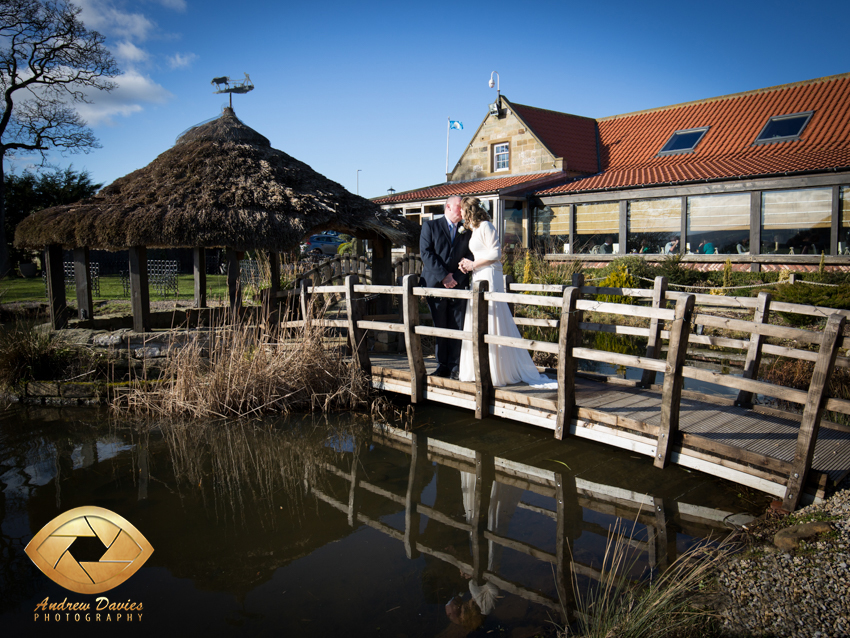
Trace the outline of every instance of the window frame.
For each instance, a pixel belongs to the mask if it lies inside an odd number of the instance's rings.
[[[656,156],[665,156],[682,154],[693,153],[698,145],[704,137],[706,132],[710,129],[710,126],[706,126],[702,127],[697,127],[679,130],[673,132],[662,147]],[[701,132],[701,134],[696,140],[690,148],[665,150],[664,149],[673,142],[673,141],[677,135]]]
[[[491,153],[492,159],[492,172],[501,172],[510,170],[510,141],[504,141],[492,144],[492,149]],[[502,168],[498,168],[498,163],[497,158],[501,155],[505,155],[507,159],[506,166]],[[496,150],[501,147],[505,147],[505,153],[500,153]]]
[[[802,132],[805,130],[814,112],[814,110],[769,117],[767,121],[762,128],[753,143],[755,145],[778,143],[789,141],[795,141],[801,139]],[[776,137],[765,139],[760,139],[772,122],[801,117],[805,118],[798,131],[795,135]]]

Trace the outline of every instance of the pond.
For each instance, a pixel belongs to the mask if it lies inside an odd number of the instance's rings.
[[[549,432],[496,419],[477,421],[466,411],[424,405],[408,423],[414,435],[362,414],[226,423],[132,423],[115,421],[106,410],[14,407],[0,415],[0,548],[0,623],[6,636],[25,632],[84,633],[118,630],[125,634],[345,636],[465,636],[474,626],[457,624],[473,599],[481,613],[474,635],[526,637],[553,635],[570,610],[574,580],[582,589],[597,579],[610,528],[621,518],[635,552],[634,578],[659,572],[690,547],[707,539],[719,540],[735,526],[764,511],[765,498],[730,483],[677,467],[657,470],[648,459],[583,440],[554,441]],[[149,541],[154,551],[145,564],[124,583],[98,597],[143,604],[140,617],[75,621],[74,614],[37,618],[36,608],[43,600],[94,603],[96,596],[68,592],[41,573],[23,551],[35,534],[58,515],[78,506],[100,506],[125,518]],[[77,561],[97,561],[104,548],[77,538],[68,550]]]

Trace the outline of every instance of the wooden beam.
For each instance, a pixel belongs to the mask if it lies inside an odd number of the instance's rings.
[[[489,415],[490,405],[493,400],[493,388],[490,369],[489,347],[485,338],[488,331],[488,303],[485,298],[489,283],[485,281],[478,281],[474,283],[471,309],[472,317],[472,336],[473,364],[475,376],[476,406],[476,419],[482,419]]]
[[[140,333],[149,331],[151,323],[150,318],[150,306],[147,261],[147,249],[143,246],[136,246],[129,249],[129,267],[131,302],[133,318],[133,330]]]
[[[93,307],[89,252],[87,247],[75,248],[73,252],[74,258],[74,267],[76,296],[78,311],[78,318],[82,320],[93,320]]]
[[[477,450],[475,457],[475,480],[472,519],[471,539],[473,563],[473,577],[476,582],[481,583],[488,563],[488,543],[485,538],[484,533],[487,528],[493,483],[495,479],[495,471],[494,456]]]
[[[64,329],[67,325],[67,304],[65,291],[63,253],[61,245],[51,244],[45,249],[45,268],[47,275],[47,292],[51,325],[54,330]]]
[[[242,293],[240,281],[240,267],[237,250],[228,247],[226,252],[227,266],[227,279],[229,306],[235,313],[242,307]]]
[[[358,323],[361,319],[363,314],[361,295],[353,290],[358,280],[357,275],[348,275],[345,279],[346,292],[345,297],[348,322],[349,341],[352,352],[356,359],[360,368],[367,377],[371,377],[371,365],[366,340],[366,332],[359,327]]]
[[[411,433],[411,456],[408,483],[405,500],[405,515],[404,544],[407,557],[412,560],[420,555],[417,546],[419,537],[420,519],[420,513],[418,507],[418,502],[422,489],[424,469],[428,465],[427,444],[427,436]]]
[[[577,363],[572,354],[574,346],[580,339],[579,323],[576,308],[576,302],[580,293],[578,287],[570,287],[564,291],[560,323],[558,350],[558,400],[558,409],[554,434],[555,438],[561,440],[574,415],[576,405],[575,392],[575,376]]]
[[[656,467],[664,468],[669,462],[669,454],[678,431],[681,395],[684,379],[682,375],[690,330],[690,324],[695,301],[692,294],[676,302],[675,317],[670,328],[670,337],[668,347],[668,355],[662,392],[661,420],[654,463]]]
[[[650,322],[649,335],[646,353],[646,358],[651,359],[660,359],[662,340],[661,333],[663,325],[662,321],[657,317],[653,317]],[[666,308],[667,284],[667,277],[659,276],[655,278],[652,301],[652,307],[657,309]],[[642,374],[640,385],[643,388],[649,388],[656,382],[656,371],[645,369]]]
[[[193,269],[194,291],[194,304],[196,308],[207,308],[207,288],[206,257],[206,250],[202,247],[195,247],[193,250]]]
[[[811,464],[818,435],[820,423],[827,397],[827,385],[833,370],[846,318],[840,315],[831,315],[824,330],[818,358],[814,368],[797,440],[793,469],[788,482],[783,504],[784,509],[791,511],[795,510],[800,501],[808,472],[811,468]]]
[[[406,274],[402,280],[402,305],[405,345],[411,377],[411,403],[418,403],[424,401],[427,380],[421,341],[421,337],[415,333],[415,327],[420,323],[419,310],[419,299],[413,295],[413,288],[419,284],[419,274]]]
[[[754,380],[758,380],[758,375],[765,339],[763,335],[753,332],[750,338],[750,342],[742,374],[743,378]],[[771,297],[770,293],[760,292],[758,296],[758,307],[754,310],[753,322],[763,324],[768,323],[769,317]],[[748,406],[752,404],[753,393],[746,390],[740,390],[735,405]]]

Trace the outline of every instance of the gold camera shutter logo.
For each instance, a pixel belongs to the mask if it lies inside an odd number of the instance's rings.
[[[86,506],[73,509],[58,516],[42,528],[26,547],[25,552],[40,570],[49,578],[66,589],[80,594],[95,594],[107,591],[126,581],[144,564],[154,551],[147,539],[130,523],[118,514],[96,506]],[[81,562],[74,558],[72,545],[78,537],[96,537],[104,544],[104,553],[98,562]]]

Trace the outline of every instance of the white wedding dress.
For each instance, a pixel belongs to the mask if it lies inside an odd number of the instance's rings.
[[[557,389],[557,381],[539,373],[526,349],[489,344],[490,373],[493,385],[499,387],[523,382],[541,389]],[[489,292],[505,292],[499,238],[492,223],[488,221],[480,224],[478,228],[474,229],[470,238],[469,247],[476,261],[494,260],[492,264],[475,270],[472,277],[472,283],[483,280],[489,282]],[[507,303],[489,301],[488,306],[488,334],[509,337],[521,337]],[[471,341],[463,341],[459,369],[459,381],[475,381],[472,346]],[[472,328],[472,304],[468,302],[463,329],[469,332]]]

